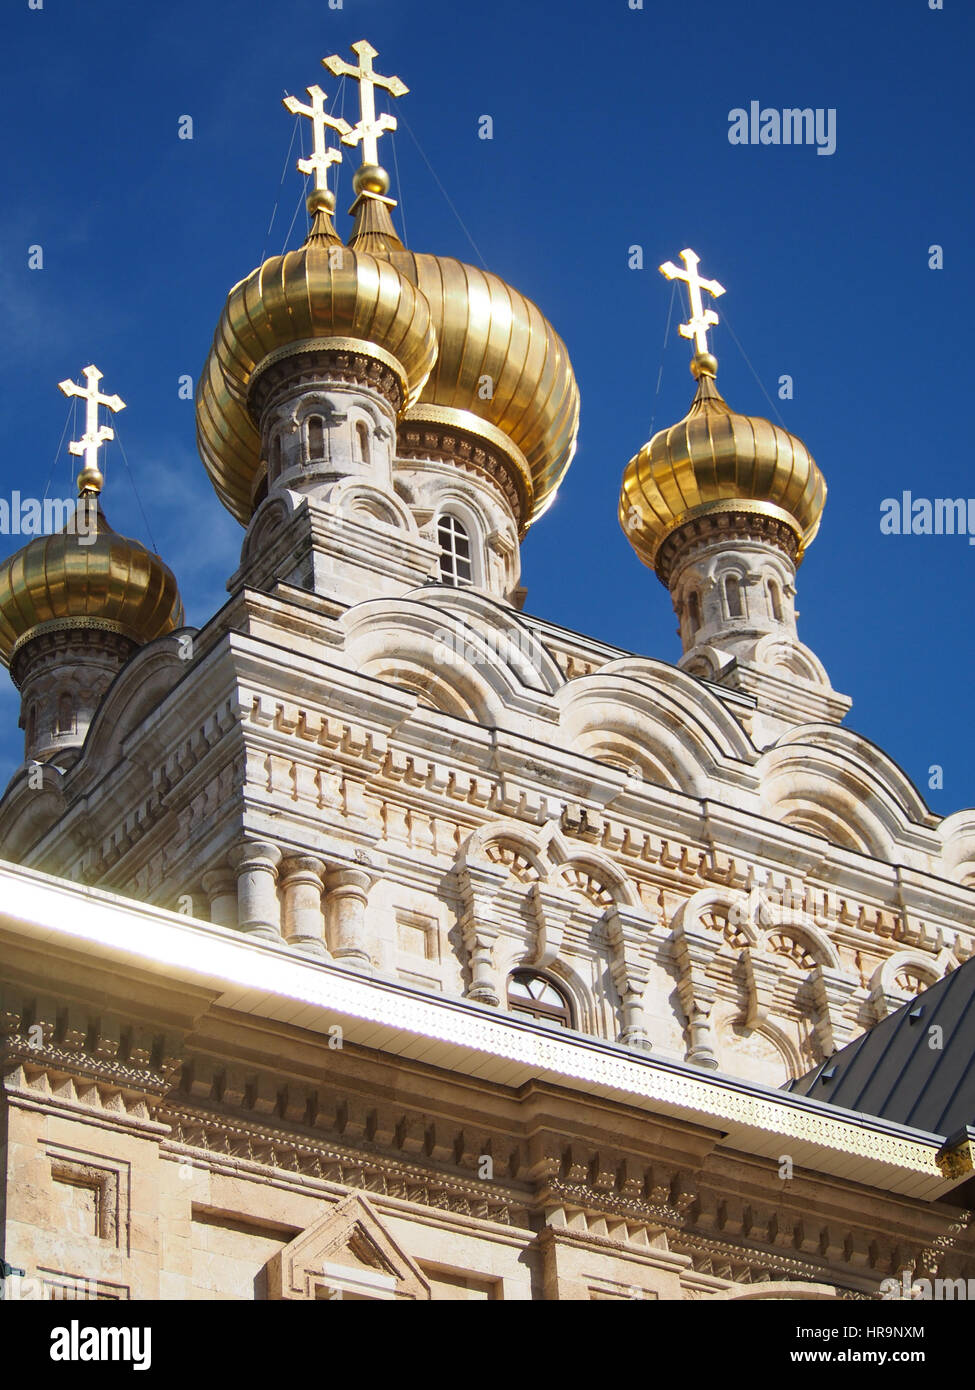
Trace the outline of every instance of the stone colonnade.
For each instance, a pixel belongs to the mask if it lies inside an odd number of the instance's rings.
[[[370,958],[364,926],[368,894],[379,872],[371,864],[329,863],[309,853],[288,853],[266,840],[243,841],[228,855],[226,867],[210,870],[201,879],[212,922],[267,940],[284,943],[318,958],[343,961],[352,966],[369,966]]]

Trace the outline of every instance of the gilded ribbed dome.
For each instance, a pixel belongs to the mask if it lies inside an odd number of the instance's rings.
[[[481,436],[504,451],[520,481],[526,504],[523,528],[543,513],[568,469],[575,450],[579,420],[579,391],[565,344],[536,305],[497,276],[448,257],[406,251],[395,232],[385,206],[372,200],[362,200],[351,246],[386,258],[423,293],[430,305],[439,348],[437,360],[416,405],[406,412],[405,419],[451,424]]]
[[[802,440],[764,418],[744,416],[730,409],[718,391],[714,379],[715,359],[701,354],[692,368],[698,376],[698,389],[688,414],[679,423],[657,433],[625,467],[619,506],[620,523],[642,561],[654,569],[663,543],[673,531],[693,518],[713,512],[761,513],[785,523],[797,536],[799,560],[817,532],[826,497],[826,485],[822,474]]]
[[[136,540],[126,538],[113,531],[95,497],[87,498],[89,531],[95,534],[91,543],[80,543],[86,537],[64,532],[36,538],[0,564],[0,660],[8,666],[15,651],[45,631],[88,627],[118,633],[142,645],[183,625],[183,608],[175,578],[163,561]]]
[[[430,307],[421,291],[389,261],[342,245],[325,211],[319,210],[307,242],[298,250],[270,258],[230,291],[197,391],[197,434],[203,462],[221,501],[246,526],[252,513],[255,486],[262,471],[260,435],[247,409],[248,389],[262,367],[287,355],[317,348],[334,348],[372,355],[397,375],[407,405],[418,399],[438,352]]]

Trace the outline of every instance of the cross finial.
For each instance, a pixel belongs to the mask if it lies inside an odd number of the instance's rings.
[[[659,267],[660,272],[670,279],[679,279],[687,282],[690,300],[691,314],[689,322],[679,326],[679,333],[686,338],[694,338],[697,354],[709,354],[707,335],[709,327],[719,323],[718,315],[711,309],[704,309],[701,294],[703,288],[715,299],[726,292],[717,281],[701,278],[697,272],[700,259],[691,249],[685,249],[680,254],[686,268],[682,270],[669,261]]]
[[[83,398],[86,403],[85,433],[80,441],[71,441],[68,446],[70,453],[75,456],[84,455],[85,464],[77,479],[80,497],[86,494],[97,495],[101,490],[104,479],[98,467],[98,451],[102,444],[115,438],[114,431],[110,426],[99,425],[98,407],[103,404],[115,414],[125,408],[125,404],[118,395],[106,396],[99,391],[98,384],[104,375],[93,364],[82,370],[88,386],[83,387],[70,380],[59,382],[59,388],[66,396]]]
[[[342,156],[340,149],[327,147],[326,127],[336,130],[344,137],[351,132],[351,126],[343,119],[332,116],[324,110],[325,93],[317,84],[305,88],[312,101],[310,105],[303,104],[294,96],[286,96],[282,102],[292,114],[305,116],[312,121],[313,151],[309,158],[296,161],[300,172],[314,176],[316,191],[327,191],[327,171],[332,164],[341,162]]]
[[[349,64],[338,55],[332,55],[321,60],[323,64],[334,76],[350,76],[359,82],[360,120],[343,138],[343,143],[354,145],[362,143],[362,165],[373,166],[378,165],[378,139],[383,133],[397,129],[396,118],[384,113],[377,118],[375,108],[375,90],[377,86],[386,90],[394,97],[405,95],[410,89],[397,77],[384,77],[374,72],[372,61],[379,53],[368,41],[364,40],[351,45],[360,60],[357,66]]]

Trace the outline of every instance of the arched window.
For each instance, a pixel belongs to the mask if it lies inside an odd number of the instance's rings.
[[[688,616],[690,636],[695,636],[700,629],[702,620],[701,615],[701,611],[700,596],[696,590],[690,594],[688,601]]]
[[[57,730],[58,734],[66,734],[75,732],[75,710],[73,698],[67,693],[62,693],[58,699]]]
[[[275,436],[271,445],[271,453],[269,473],[269,477],[271,482],[275,481],[279,475],[281,470],[282,449],[280,436]]]
[[[768,590],[770,609],[772,618],[777,621],[782,621],[782,610],[778,586],[775,580],[769,578],[768,585]]]
[[[725,582],[726,599],[729,618],[737,618],[743,616],[741,588],[738,578],[730,575]]]
[[[369,430],[365,421],[359,420],[355,425],[356,450],[358,460],[367,466],[370,462],[370,439]]]
[[[26,736],[26,744],[29,751],[35,742],[37,731],[37,707],[35,703],[30,705],[27,715],[25,732]]]
[[[443,514],[438,521],[438,540],[440,548],[440,572],[442,582],[455,587],[472,583],[471,545],[467,530],[459,520],[451,514]]]
[[[321,417],[314,416],[309,418],[307,428],[308,454],[309,460],[321,459],[325,457],[324,423]]]
[[[571,1007],[566,997],[547,977],[530,970],[517,970],[509,977],[507,999],[509,1011],[552,1023],[562,1027],[572,1027]]]

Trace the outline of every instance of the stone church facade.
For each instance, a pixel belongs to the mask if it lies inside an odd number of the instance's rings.
[[[544,512],[572,459],[580,404],[566,347],[536,306],[492,274],[402,246],[383,169],[363,159],[348,242],[336,233],[319,126],[305,246],[270,260],[230,291],[198,389],[199,450],[218,496],[246,529],[226,605],[198,630],[185,627],[175,579],[160,559],[110,530],[94,464],[78,480],[100,526],[81,568],[73,535],[33,541],[0,572],[0,647],[22,696],[26,759],[0,802],[3,1080],[3,1257],[41,1296],[134,1299],[592,1299],[872,1298],[890,1275],[975,1275],[975,1248],[961,1188],[972,1174],[971,1142],[910,1129],[779,1089],[969,959],[975,939],[975,811],[935,817],[900,768],[841,722],[850,706],[795,630],[795,570],[820,523],[826,484],[806,447],[780,427],[730,410],[716,389],[717,364],[699,335],[689,416],[650,440],[625,469],[619,513],[625,536],[670,591],[685,652],[677,665],[619,650],[522,612],[519,541]],[[358,44],[360,89],[383,83]]]

